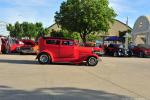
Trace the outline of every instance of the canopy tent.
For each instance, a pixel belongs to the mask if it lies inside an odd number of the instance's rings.
[[[145,37],[145,45],[150,45],[150,16],[140,16],[136,21],[133,28],[132,33],[131,31],[133,43],[135,44],[135,41],[138,35],[144,35]]]
[[[111,37],[107,37],[106,36],[105,41],[122,41],[123,39],[123,38],[116,36],[109,36]]]

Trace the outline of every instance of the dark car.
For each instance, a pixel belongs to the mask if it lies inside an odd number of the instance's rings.
[[[118,57],[125,56],[132,56],[132,52],[128,49],[125,49],[124,45],[120,44],[109,44],[111,45],[107,45],[109,46],[105,48],[105,51],[106,55],[111,56],[120,56]]]
[[[134,56],[143,57],[141,58],[145,57],[149,57],[150,55],[150,46],[142,45],[141,44],[136,46],[135,46],[131,49],[133,53]]]

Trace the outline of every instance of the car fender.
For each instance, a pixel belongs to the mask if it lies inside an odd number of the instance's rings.
[[[51,52],[47,50],[44,50],[39,53],[38,54],[36,58],[37,59],[41,53],[48,53],[46,54],[50,55],[52,62],[54,61],[54,58]]]
[[[86,60],[90,57],[94,57],[98,59],[99,59],[99,56],[95,54],[91,54],[87,55],[85,60]]]

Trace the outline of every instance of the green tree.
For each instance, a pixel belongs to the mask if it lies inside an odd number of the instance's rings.
[[[21,38],[23,34],[23,30],[22,25],[18,22],[16,22],[15,25],[15,30],[14,30],[17,35],[17,38]]]
[[[81,41],[81,38],[79,33],[75,32],[69,35],[72,35],[70,36],[71,38],[72,39]]]
[[[97,34],[88,34],[87,37],[87,41],[95,42],[98,38]]]
[[[10,32],[10,36],[14,37],[21,38],[22,34],[23,34],[23,30],[21,24],[18,22],[16,22],[14,26],[11,24],[8,25],[7,28]]]
[[[22,27],[24,31],[24,32],[22,36],[23,37],[28,37],[30,35],[27,35],[31,32],[30,31],[29,27],[28,22],[24,22],[22,23]]]
[[[47,28],[46,27],[43,31],[44,35],[48,35],[49,33],[49,29]]]
[[[61,30],[62,31],[58,31],[52,30],[51,35],[51,37],[62,38],[63,38],[65,33]]]
[[[79,33],[75,32],[70,34],[71,33],[66,30],[62,30],[58,31],[52,30],[51,35],[51,37],[56,37],[61,38],[72,39],[81,41],[81,39]]]
[[[61,25],[62,29],[66,29],[72,32],[76,32],[80,33],[80,36],[85,44],[87,37],[88,33],[89,34],[97,32],[107,32],[110,27],[109,28],[110,23],[113,23],[114,19],[115,16],[116,18],[116,14],[114,11],[110,6],[109,8],[109,4],[108,0],[67,0],[63,2],[60,7],[60,11],[58,12],[56,12],[55,19],[56,23],[60,25]]]
[[[12,37],[16,37],[18,35],[14,32],[15,28],[12,24],[10,24],[7,26],[7,30],[11,31],[10,32],[10,36]]]
[[[16,22],[14,25],[10,24],[7,26],[7,30],[10,31],[10,36],[18,38],[26,37],[30,39],[33,38],[39,37],[44,34],[45,35],[49,33],[48,29],[44,28],[41,22],[40,24],[39,22],[34,24],[35,23],[24,22],[22,23]]]
[[[40,36],[44,35],[44,29],[42,23],[38,22],[34,25],[36,26],[36,31],[35,35]]]

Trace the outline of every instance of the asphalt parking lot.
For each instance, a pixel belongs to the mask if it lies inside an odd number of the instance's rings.
[[[95,67],[82,66],[65,64],[41,65],[35,60],[35,56],[31,55],[0,55],[0,100],[149,100],[150,98],[150,58],[123,58],[107,57],[103,57],[101,62]]]

